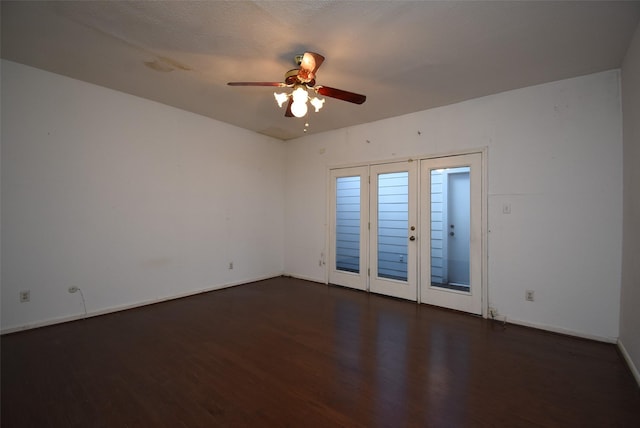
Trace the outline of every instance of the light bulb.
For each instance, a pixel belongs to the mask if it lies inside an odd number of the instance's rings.
[[[274,96],[280,108],[288,99],[288,94],[284,93],[275,93],[274,91]]]
[[[308,96],[307,90],[301,85],[300,85],[296,87],[292,93],[292,95],[294,102],[298,101],[304,103],[306,103]]]
[[[297,100],[294,99],[294,100],[291,106],[291,112],[294,116],[299,118],[303,117],[307,114],[308,108],[306,103],[306,99],[305,101],[301,101]]]
[[[294,90],[291,95],[293,100],[291,107],[291,111],[294,116],[299,118],[304,116],[307,114],[308,108],[306,103],[308,98],[308,93],[305,87],[299,84]]]

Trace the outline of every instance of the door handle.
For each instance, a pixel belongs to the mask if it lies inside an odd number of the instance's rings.
[[[415,241],[416,239],[416,237],[414,236],[410,236],[409,239],[411,241]]]

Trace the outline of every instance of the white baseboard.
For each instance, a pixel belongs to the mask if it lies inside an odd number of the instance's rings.
[[[624,358],[634,377],[640,388],[640,373],[638,369],[634,363],[622,342],[622,341],[618,340],[617,344],[620,351]]]
[[[619,343],[617,338],[587,334],[567,329],[529,322],[510,318],[507,315],[506,322],[509,323],[519,325],[551,332],[586,339],[612,344],[616,344]],[[282,275],[317,283],[326,284],[326,282],[320,279],[294,274],[285,273]],[[502,321],[504,316],[500,315],[498,320]]]
[[[506,322],[509,323],[538,329],[560,334],[572,336],[587,339],[613,344],[618,343],[618,339],[610,337],[587,334],[575,331],[568,329],[561,328],[540,324],[528,322],[510,318],[507,316]]]
[[[285,273],[284,276],[288,276],[294,278],[308,281],[323,284],[328,284],[322,279],[314,278],[301,275],[293,274],[289,274]]]
[[[86,318],[103,315],[111,313],[162,302],[186,297],[199,294],[254,282],[282,276],[282,273],[274,274],[225,283],[186,292],[175,295],[128,304],[99,309],[99,310],[88,312]],[[0,329],[0,335],[12,333],[72,321],[79,320],[85,318],[83,313],[78,315],[69,315],[43,320],[28,324]]]

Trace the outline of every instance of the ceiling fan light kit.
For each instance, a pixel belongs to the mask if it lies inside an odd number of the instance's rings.
[[[315,109],[316,113],[323,107],[325,100],[315,97],[309,97],[306,87],[303,85],[296,85],[291,94],[274,92],[274,96],[277,102],[279,107],[282,107],[284,103],[291,98],[292,102],[290,106],[291,112],[294,116],[300,118],[305,116],[309,110],[306,104],[308,100]]]
[[[283,87],[292,88],[293,90],[290,94],[274,92],[274,96],[280,108],[288,101],[285,117],[304,117],[308,111],[307,100],[315,109],[316,113],[323,107],[325,100],[317,97],[309,97],[308,89],[312,89],[317,94],[357,104],[361,104],[365,102],[366,96],[343,90],[322,86],[316,86],[315,76],[318,69],[324,60],[323,56],[319,54],[311,52],[305,52],[304,55],[297,55],[294,60],[299,67],[298,69],[289,70],[285,75],[284,82],[229,82],[228,85],[233,86],[262,86]]]

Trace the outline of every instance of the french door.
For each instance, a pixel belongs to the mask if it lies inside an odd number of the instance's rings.
[[[420,215],[422,227],[421,235],[420,292],[422,302],[476,314],[482,314],[482,194],[481,153],[421,160],[421,204]]]
[[[397,162],[331,170],[330,214],[329,279],[330,283],[416,301],[419,297],[422,302],[478,314],[482,312],[482,306],[481,153],[413,161]]]
[[[417,300],[417,161],[406,161],[375,165],[331,170],[331,213],[330,226],[332,243],[329,253],[329,282],[335,284],[411,300]]]
[[[329,252],[329,282],[361,290],[368,290],[368,243],[369,201],[369,166],[358,167],[331,170],[331,187],[330,212],[332,213],[330,223],[332,245]]]
[[[417,214],[416,207],[417,191],[417,161],[408,161],[370,166],[370,226],[369,231],[370,243],[369,264],[370,268],[369,283],[369,291],[415,301],[417,297]]]

